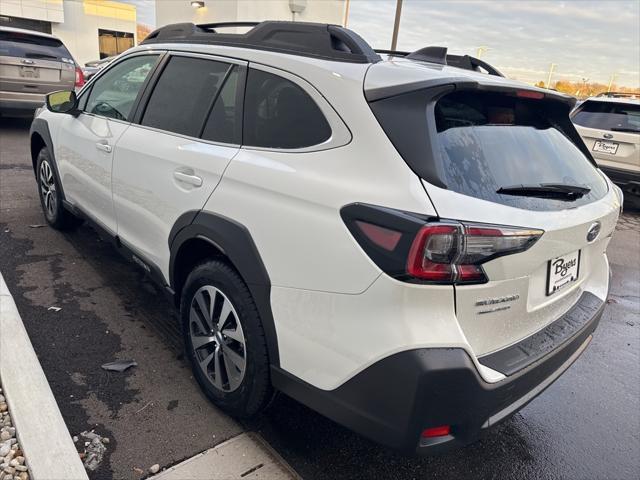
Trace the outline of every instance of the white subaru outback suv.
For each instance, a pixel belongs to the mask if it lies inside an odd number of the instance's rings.
[[[236,416],[256,415],[278,390],[369,438],[394,448],[423,453],[464,445],[529,402],[563,373],[586,348],[603,311],[610,282],[606,250],[620,211],[621,195],[600,171],[569,119],[573,99],[510,81],[471,57],[446,56],[446,49],[431,46],[410,54],[378,54],[353,32],[340,26],[268,21],[240,34],[219,33],[226,24],[175,24],[158,29],[95,76],[79,94],[60,92],[49,95],[31,130],[31,151],[44,213],[51,227],[64,229],[85,219],[114,240],[114,245],[149,274],[179,306],[186,350],[198,382],[213,402]]]

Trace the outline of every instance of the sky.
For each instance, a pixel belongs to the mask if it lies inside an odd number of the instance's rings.
[[[526,0],[404,0],[397,49],[411,51],[428,45],[447,46],[450,53],[477,55],[478,47],[487,47],[481,58],[511,77],[531,83],[547,79],[551,62],[556,64],[552,82],[559,79],[608,83],[615,73],[615,84],[633,87],[640,87],[640,0],[615,1],[611,0],[590,1],[578,0],[556,1]],[[351,0],[348,27],[356,31],[376,48],[390,48],[396,0]]]
[[[556,80],[585,81],[608,84],[613,74],[617,85],[640,87],[640,0],[438,0],[404,0],[397,50],[415,50],[428,45],[447,46],[450,53],[477,55],[478,47],[486,47],[481,57],[510,77],[530,83],[547,80],[551,63],[555,64],[552,82]],[[390,49],[396,0],[350,0],[348,26],[357,32],[376,48]],[[155,0],[124,0],[137,6],[138,22],[155,26]],[[267,2],[271,0],[252,0]],[[307,0],[312,2],[325,0]]]

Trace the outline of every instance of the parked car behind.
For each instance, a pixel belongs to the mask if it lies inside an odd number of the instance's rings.
[[[96,60],[85,63],[85,65],[82,69],[84,76],[85,80],[89,80],[93,76],[112,61],[117,56],[110,56],[99,60]]]
[[[0,114],[15,111],[32,111],[44,104],[45,95],[53,91],[80,87],[85,83],[82,72],[61,40],[49,34],[8,27],[0,27]]]
[[[617,184],[624,190],[632,205],[636,206],[640,205],[640,100],[628,97],[612,96],[599,96],[590,98],[575,108],[571,115],[573,121],[584,142],[596,160],[600,168]]]

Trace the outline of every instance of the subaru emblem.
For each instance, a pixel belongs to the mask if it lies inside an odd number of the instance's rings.
[[[594,241],[596,239],[600,232],[601,226],[600,222],[594,222],[589,228],[587,234],[587,241],[590,242]]]

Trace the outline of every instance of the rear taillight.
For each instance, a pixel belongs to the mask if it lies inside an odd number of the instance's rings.
[[[416,283],[457,284],[474,284],[489,281],[481,264],[498,257],[525,251],[533,245],[544,232],[540,230],[515,227],[454,221],[440,221],[417,214],[364,204],[352,204],[341,208],[341,214],[348,228],[359,244],[380,269],[396,279]]]
[[[427,223],[418,232],[411,246],[407,261],[407,271],[412,277],[436,283],[455,283],[459,284],[482,283],[488,281],[481,264],[498,257],[524,251],[534,244],[543,232],[539,230],[465,224],[456,222],[438,223]]]
[[[75,87],[78,88],[82,87],[85,83],[84,75],[80,67],[76,66],[75,71]]]

